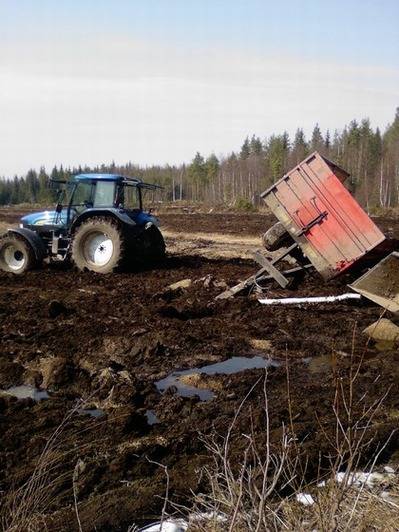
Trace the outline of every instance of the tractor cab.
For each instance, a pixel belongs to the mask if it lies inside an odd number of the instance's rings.
[[[161,188],[151,184],[145,183],[138,179],[112,174],[80,174],[67,181],[53,181],[59,188],[56,208],[52,211],[45,211],[28,215],[21,219],[22,225],[26,227],[34,226],[39,227],[47,227],[53,225],[60,230],[67,230],[77,218],[87,211],[92,211],[100,209],[115,209],[128,215],[131,219],[140,224],[149,221],[154,221],[154,217],[143,211],[143,190]]]

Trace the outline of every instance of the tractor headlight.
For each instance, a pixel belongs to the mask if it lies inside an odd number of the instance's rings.
[[[19,228],[23,228],[24,227],[23,223],[20,223],[19,226]]]
[[[159,219],[154,216],[152,216],[150,217],[151,221],[147,222],[145,226],[146,230],[147,229],[153,225],[156,225],[154,226],[158,227],[160,226],[160,222]]]

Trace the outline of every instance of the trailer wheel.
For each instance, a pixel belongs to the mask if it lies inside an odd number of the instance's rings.
[[[34,251],[25,238],[19,235],[7,233],[0,238],[0,269],[7,272],[11,272],[15,274],[22,274],[27,271],[36,267],[38,264]]]
[[[100,273],[109,273],[116,270],[121,264],[124,257],[124,240],[121,228],[117,222],[110,218],[96,217],[83,222],[77,229],[74,235],[72,243],[71,252],[72,260],[80,271],[88,270]]]
[[[284,226],[281,222],[277,222],[270,228],[265,232],[262,238],[264,247],[269,251],[275,251],[288,244],[292,242],[292,238]]]

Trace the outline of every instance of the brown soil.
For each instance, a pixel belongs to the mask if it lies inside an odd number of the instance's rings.
[[[206,214],[193,212],[192,214],[178,213],[165,213],[161,215],[162,223],[166,229],[181,232],[221,233],[227,235],[254,235],[258,236],[262,235],[269,226],[275,222],[274,216],[270,214],[248,213],[210,213]]]
[[[0,388],[23,384],[46,385],[51,398],[37,403],[30,399],[20,400],[0,395],[0,486],[5,496],[28,480],[48,439],[81,397],[91,406],[104,409],[105,415],[96,419],[74,413],[60,436],[58,473],[64,475],[54,489],[54,497],[43,514],[47,530],[76,530],[77,524],[73,503],[72,478],[75,467],[75,487],[83,530],[126,530],[130,524],[153,521],[161,512],[166,483],[165,470],[157,464],[167,466],[170,479],[169,498],[178,503],[188,504],[190,491],[207,490],[197,470],[211,460],[199,435],[225,434],[241,401],[265,370],[255,369],[228,376],[211,376],[215,399],[207,402],[177,396],[172,390],[159,395],[154,383],[174,371],[222,361],[234,355],[262,355],[283,361],[281,367],[268,369],[268,387],[272,441],[279,439],[281,423],[288,422],[286,361],[289,369],[293,424],[303,452],[308,458],[307,479],[316,476],[319,459],[323,468],[332,447],[325,435],[333,430],[334,377],[338,375],[345,381],[352,352],[356,363],[364,356],[355,395],[370,403],[389,391],[382,410],[373,421],[374,443],[364,454],[364,463],[396,426],[399,406],[399,352],[394,348],[379,352],[360,332],[381,315],[381,308],[369,305],[331,304],[305,308],[261,306],[253,295],[215,302],[224,280],[230,286],[255,272],[254,262],[237,258],[203,258],[190,253],[197,241],[187,238],[193,246],[181,254],[176,247],[159,269],[102,276],[52,265],[19,277],[0,272],[0,321],[1,335]],[[270,219],[262,215],[166,214],[164,224],[170,232],[218,233],[253,236],[262,233]],[[253,430],[261,445],[265,437],[265,417],[262,408],[262,385],[257,386],[250,397],[233,433],[237,452],[242,444],[240,435]],[[317,275],[307,277],[294,295],[331,295],[346,292],[350,276],[324,284]],[[397,220],[381,220],[380,226],[399,237]],[[189,288],[170,291],[167,286],[185,278],[194,281]],[[398,440],[396,435],[379,459],[386,460],[396,451]],[[160,422],[150,426],[145,417],[146,409],[154,410]],[[271,286],[269,296],[283,296],[287,292]],[[324,362],[310,367],[302,360],[310,357]],[[16,222],[3,211],[3,221]]]

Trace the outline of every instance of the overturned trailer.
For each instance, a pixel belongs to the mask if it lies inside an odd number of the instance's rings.
[[[343,184],[349,175],[346,171],[316,152],[314,152],[260,195],[279,221],[265,233],[263,241],[267,250],[274,253],[271,258],[257,251],[254,258],[262,268],[248,279],[220,295],[221,298],[229,297],[247,288],[265,281],[274,280],[283,288],[288,287],[293,276],[302,275],[306,270],[315,269],[326,281],[350,270],[358,271],[376,263],[392,251],[396,243],[386,239],[384,235],[358,203]],[[297,262],[296,266],[284,270],[276,266],[289,256]]]

